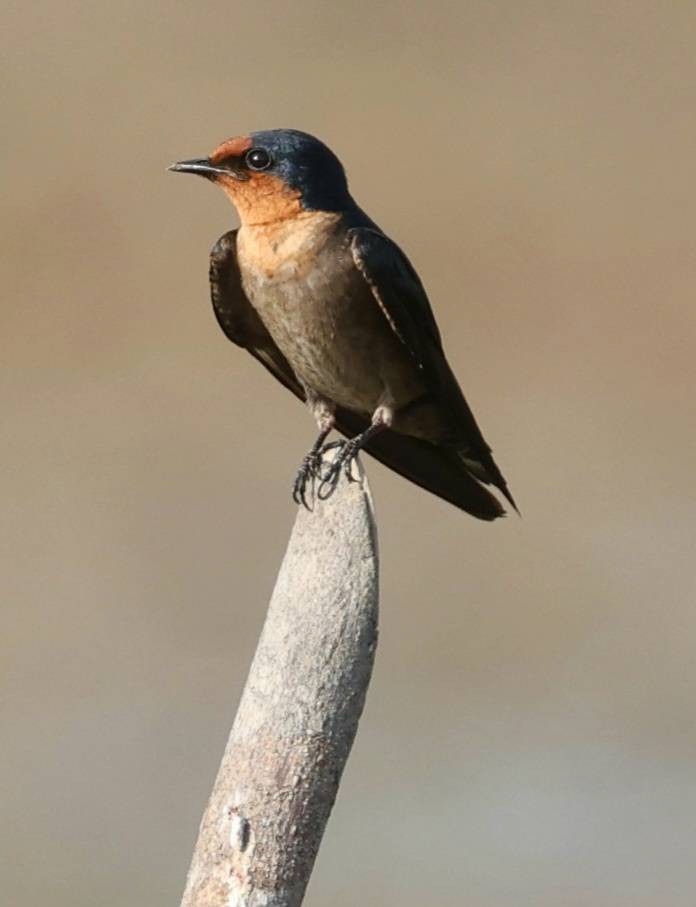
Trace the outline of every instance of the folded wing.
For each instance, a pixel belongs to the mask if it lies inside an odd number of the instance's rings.
[[[420,371],[429,395],[438,405],[453,433],[453,447],[467,470],[480,481],[496,486],[516,510],[516,505],[505,480],[497,465],[445,356],[439,331],[425,290],[414,268],[397,245],[377,229],[370,227],[357,227],[349,231],[352,255],[356,266],[369,286],[376,303],[382,311],[386,320]]]

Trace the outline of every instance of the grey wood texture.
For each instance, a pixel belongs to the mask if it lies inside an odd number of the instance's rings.
[[[314,510],[299,509],[259,642],[210,800],[202,821],[181,907],[296,907],[301,904],[362,711],[371,674],[377,640],[378,610],[378,563],[376,529],[370,494],[361,468],[357,482],[343,479],[327,502],[314,501]]]

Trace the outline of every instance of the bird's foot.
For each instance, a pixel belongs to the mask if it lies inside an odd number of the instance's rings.
[[[317,491],[317,495],[320,500],[327,500],[337,487],[342,471],[348,481],[354,481],[352,473],[352,464],[362,447],[357,439],[335,441],[325,445],[320,452],[320,458],[326,451],[339,449],[324,471],[319,473],[320,482]]]
[[[293,483],[292,497],[296,504],[304,506],[307,510],[311,510],[307,497],[308,487],[311,488],[311,492],[313,497],[315,480],[319,477],[322,463],[322,449],[315,449],[313,448],[304,458],[299,468]]]

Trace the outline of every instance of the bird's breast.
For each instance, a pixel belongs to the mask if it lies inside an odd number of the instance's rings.
[[[304,212],[296,217],[252,226],[246,225],[240,228],[238,236],[238,252],[240,264],[243,273],[262,275],[268,281],[281,280],[290,273],[301,274],[304,269],[311,267],[318,252],[333,235],[340,215],[330,212]]]
[[[300,229],[252,230],[243,226],[238,239],[239,262],[244,290],[275,342],[305,386],[348,408],[370,413],[379,405],[389,384],[391,390],[410,399],[417,391],[411,376],[411,365],[404,360],[402,350],[363,279],[355,267],[346,234],[337,226],[338,216],[314,211],[315,216],[298,225]]]

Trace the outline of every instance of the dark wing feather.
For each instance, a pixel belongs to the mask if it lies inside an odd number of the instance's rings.
[[[367,226],[350,229],[351,249],[355,265],[369,286],[376,301],[392,329],[420,370],[429,393],[447,416],[453,431],[455,449],[465,465],[476,478],[487,484],[493,484],[503,493],[512,506],[517,509],[504,477],[492,458],[491,450],[484,438],[444,354],[440,334],[425,290],[414,268],[399,247],[378,230]]]
[[[366,447],[367,452],[404,477],[480,519],[492,520],[505,514],[499,502],[466,471],[456,453],[421,440],[389,431],[385,431],[372,439]],[[282,384],[300,399],[305,400],[304,391],[288,362],[274,342],[244,293],[236,253],[236,231],[230,231],[221,237],[212,250],[210,260],[210,280],[213,308],[220,327],[231,341],[247,350]],[[369,420],[339,406],[336,412],[336,427],[344,436],[353,437],[368,428]]]
[[[209,274],[212,304],[217,321],[227,337],[237,345],[246,349],[272,373],[274,377],[301,400],[305,400],[304,391],[288,362],[276,345],[243,291],[237,257],[236,243],[237,229],[223,235],[211,250]]]

